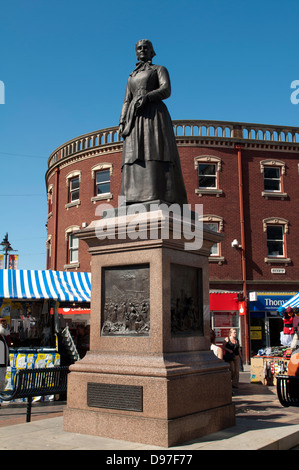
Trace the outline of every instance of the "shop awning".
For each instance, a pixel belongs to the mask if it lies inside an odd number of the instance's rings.
[[[238,298],[237,299],[238,292],[213,291],[210,291],[210,311],[238,311],[239,307]]]
[[[4,299],[53,299],[62,302],[72,301],[73,302],[90,302],[91,286],[91,273],[55,271],[47,270],[14,270],[2,269],[0,272],[0,298]]]
[[[286,302],[278,308],[279,313],[288,307],[294,308],[295,307],[299,307],[299,293],[296,294],[296,295],[291,298]]]

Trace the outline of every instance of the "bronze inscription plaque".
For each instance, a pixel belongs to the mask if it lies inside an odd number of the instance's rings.
[[[173,336],[180,335],[203,335],[203,304],[202,281],[202,269],[182,265],[172,264],[171,267],[171,332]]]
[[[104,336],[120,335],[125,336],[148,336],[150,331],[150,303],[149,280],[149,264],[143,264],[141,265],[136,265],[102,268],[102,322],[101,335]]]
[[[143,412],[143,386],[134,386],[113,384],[91,383],[87,383],[87,406],[93,407],[113,409]]]

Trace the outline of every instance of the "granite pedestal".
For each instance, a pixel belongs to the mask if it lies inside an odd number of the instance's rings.
[[[235,417],[228,366],[210,351],[210,328],[208,258],[211,246],[219,240],[219,234],[205,230],[201,249],[186,249],[186,239],[184,234],[178,235],[177,225],[170,215],[158,210],[154,213],[144,215],[139,219],[137,239],[134,217],[127,215],[95,222],[80,232],[79,239],[87,241],[92,258],[90,350],[84,358],[71,366],[68,384],[67,407],[64,414],[64,430],[168,447],[235,425]],[[106,226],[106,238],[98,240],[98,223]],[[162,238],[163,227],[169,227],[169,237]],[[157,230],[155,239],[149,238],[153,228]]]

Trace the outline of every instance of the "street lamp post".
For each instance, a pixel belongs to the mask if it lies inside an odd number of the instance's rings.
[[[7,267],[8,253],[12,251],[16,251],[18,250],[13,250],[10,243],[8,239],[8,233],[6,233],[5,238],[4,236],[2,243],[1,241],[0,245],[4,247],[3,248],[5,259],[5,269],[7,269]]]

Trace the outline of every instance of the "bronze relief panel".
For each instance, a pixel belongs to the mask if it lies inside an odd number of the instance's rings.
[[[150,315],[149,264],[142,264],[138,265],[132,265],[102,268],[102,321],[101,336],[113,336],[117,335],[128,336],[148,336],[150,331]]]
[[[171,333],[173,336],[192,335],[203,335],[203,301],[202,278],[202,269],[193,267],[173,264],[171,266]]]

